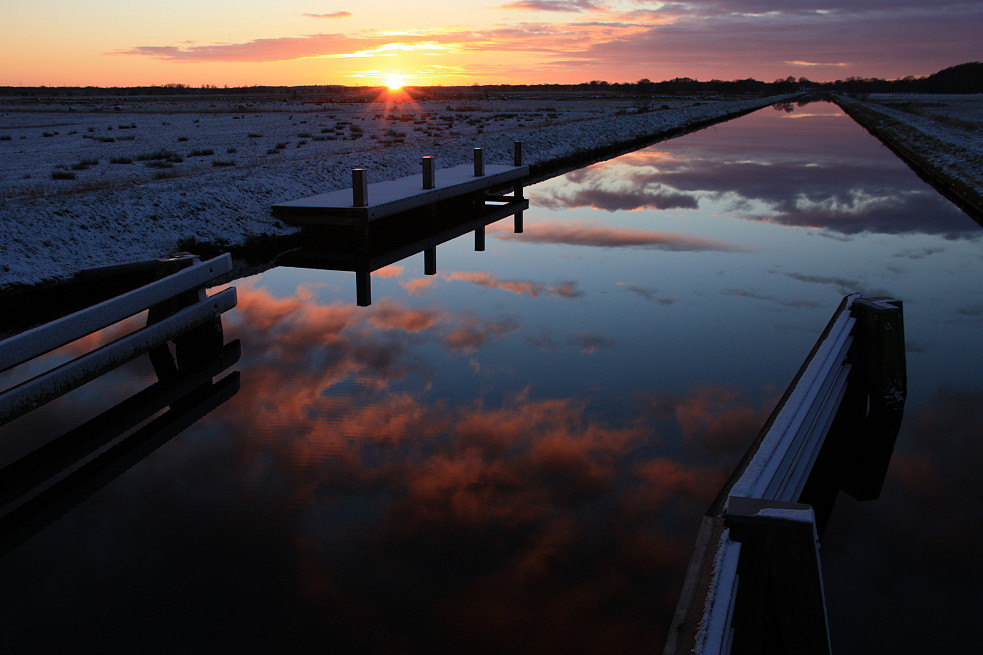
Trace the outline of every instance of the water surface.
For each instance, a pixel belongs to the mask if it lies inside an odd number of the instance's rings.
[[[840,497],[821,552],[836,652],[942,650],[972,641],[972,594],[983,578],[971,551],[981,535],[976,515],[983,389],[979,379],[983,257],[980,228],[931,189],[833,105],[818,102],[790,111],[769,109],[529,187],[524,233],[514,235],[509,219],[490,226],[484,253],[466,236],[438,247],[438,274],[426,275],[421,254],[373,273],[373,305],[357,308],[352,273],[281,267],[237,282],[239,306],[224,317],[226,337],[242,340],[237,393],[111,482],[76,501],[0,560],[3,633],[15,652],[447,652],[655,652],[661,649],[700,516],[764,421],[842,297],[854,291],[900,298],[905,304],[910,392],[906,417],[880,501],[862,504]],[[149,362],[138,361],[1,429],[4,464],[155,381]]]

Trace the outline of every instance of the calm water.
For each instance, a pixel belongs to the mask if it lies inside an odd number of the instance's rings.
[[[841,494],[822,547],[834,647],[838,653],[943,651],[976,643],[976,596],[983,582],[978,556],[983,385],[981,375],[983,232],[831,104],[817,103],[786,112],[769,109],[529,187],[524,234],[512,234],[510,219],[489,227],[486,252],[476,252],[470,235],[438,247],[438,274],[426,276],[420,254],[374,273],[372,307],[357,308],[352,273],[281,267],[237,282],[239,306],[224,318],[227,338],[242,341],[229,398],[190,427],[152,442],[160,447],[118,476],[83,489],[34,522],[36,535],[14,538],[0,564],[3,652],[83,652],[648,653],[660,651],[700,516],[777,401],[842,296],[854,291],[901,298],[905,305],[910,393],[903,427],[880,501],[860,504]],[[0,429],[0,454],[4,465],[155,381],[149,362],[140,360]]]

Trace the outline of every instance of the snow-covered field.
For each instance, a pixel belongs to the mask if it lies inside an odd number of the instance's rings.
[[[579,152],[681,128],[784,99],[715,100],[658,100],[650,111],[639,112],[631,100],[589,99],[544,99],[350,103],[192,99],[67,99],[61,101],[0,98],[0,287],[69,276],[85,268],[155,258],[173,252],[182,238],[241,245],[251,236],[287,234],[294,230],[273,218],[269,208],[275,203],[350,186],[350,167],[366,167],[371,182],[418,173],[420,155],[435,155],[438,169],[467,162],[474,147],[484,147],[486,163],[510,163],[513,141],[522,141],[526,163],[542,164]]]
[[[867,110],[866,117],[862,111],[853,116],[873,130],[883,139],[916,159],[923,171],[938,179],[949,183],[966,202],[979,208],[983,195],[983,95],[874,94],[866,101],[844,98],[837,99],[848,108],[852,105]]]

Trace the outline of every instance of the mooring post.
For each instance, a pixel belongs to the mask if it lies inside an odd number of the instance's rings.
[[[422,156],[422,165],[423,189],[431,189],[435,188],[434,160],[433,156]]]
[[[353,206],[358,207],[364,207],[368,205],[368,195],[366,170],[361,168],[352,168],[352,174]]]
[[[513,165],[518,167],[522,165],[522,142],[514,142]],[[523,199],[523,185],[521,179],[517,179],[513,185],[513,195],[515,199]],[[516,230],[516,232],[522,232],[521,228]],[[518,218],[521,224],[521,215]]]
[[[436,247],[434,246],[424,249],[424,271],[425,275],[436,275],[437,271],[436,258]]]
[[[474,176],[477,177],[484,176],[485,172],[484,170],[483,153],[483,148],[474,148]]]
[[[481,252],[485,251],[485,235],[486,231],[484,226],[475,229],[475,252]]]

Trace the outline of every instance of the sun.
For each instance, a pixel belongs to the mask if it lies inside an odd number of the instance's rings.
[[[388,75],[386,82],[387,87],[392,90],[399,90],[404,86],[405,82],[404,76],[397,73]]]

